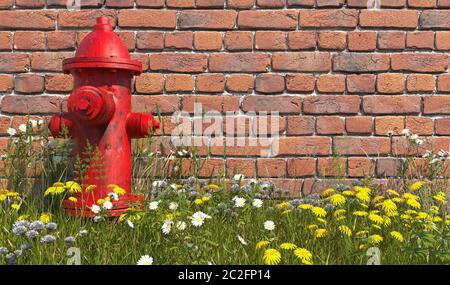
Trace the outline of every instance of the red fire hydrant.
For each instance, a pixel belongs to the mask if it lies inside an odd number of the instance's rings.
[[[92,33],[84,38],[77,50],[75,57],[67,59],[63,62],[63,69],[65,73],[71,73],[74,78],[74,90],[67,102],[68,113],[53,116],[49,123],[49,128],[54,137],[60,137],[66,128],[74,143],[74,155],[89,163],[87,170],[83,175],[82,185],[95,185],[93,192],[83,190],[78,194],[76,203],[66,200],[62,203],[65,211],[69,215],[93,216],[90,208],[99,199],[103,199],[112,191],[110,185],[116,185],[124,189],[126,194],[120,197],[119,201],[113,201],[113,207],[107,214],[115,216],[119,215],[127,209],[131,203],[142,200],[142,196],[131,195],[131,138],[144,138],[154,129],[159,128],[159,124],[150,114],[136,113],[131,113],[131,84],[133,76],[141,74],[142,68],[141,62],[132,60],[127,49],[121,40],[115,33],[107,17],[99,17]],[[87,153],[87,149],[92,149],[94,153]],[[99,154],[95,160],[95,152]]]

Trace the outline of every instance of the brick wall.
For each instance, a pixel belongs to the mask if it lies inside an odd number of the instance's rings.
[[[426,146],[448,150],[450,129],[450,76],[447,72],[449,63],[450,37],[450,0],[381,0],[381,10],[366,9],[366,0],[90,0],[81,0],[82,10],[66,10],[66,0],[0,0],[0,88],[1,104],[0,127],[1,145],[5,146],[7,126],[19,126],[27,114],[40,117],[65,110],[65,100],[72,87],[72,78],[61,73],[62,59],[72,56],[77,44],[90,29],[98,16],[108,16],[114,21],[116,30],[135,59],[142,61],[145,72],[135,80],[133,101],[136,110],[156,110],[156,104],[164,116],[165,128],[157,134],[160,141],[167,143],[173,125],[170,121],[170,114],[177,110],[192,112],[196,99],[208,108],[220,111],[279,111],[279,151],[275,157],[261,157],[258,146],[228,147],[225,160],[222,146],[211,147],[211,158],[204,173],[226,169],[230,176],[235,170],[248,176],[272,177],[277,183],[296,192],[323,187],[336,176],[345,176],[352,179],[372,174],[380,177],[395,176],[398,163],[392,156],[405,153],[405,140],[398,134],[405,127],[425,138]],[[332,157],[334,152],[342,155],[337,159]],[[393,138],[387,136],[388,131],[393,131]]]

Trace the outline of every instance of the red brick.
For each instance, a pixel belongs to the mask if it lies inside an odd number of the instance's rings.
[[[253,159],[245,159],[234,158],[230,159],[226,159],[226,165],[227,173],[229,177],[233,177],[236,174],[241,174],[245,176],[246,177],[256,177],[256,169],[255,160]]]
[[[166,48],[185,49],[192,49],[193,45],[193,33],[191,32],[185,31],[187,32],[178,32],[166,33],[165,38],[165,46]]]
[[[143,71],[147,71],[149,68],[149,58],[147,54],[137,53],[131,53],[130,55],[132,60],[140,61],[142,65],[142,69]]]
[[[336,55],[333,59],[333,70],[337,71],[352,72],[366,72],[387,71],[389,68],[389,56],[386,54],[355,53],[341,53]]]
[[[318,161],[318,176],[323,177],[344,177],[346,173],[347,164],[346,162],[346,158],[343,158],[331,157],[329,158],[319,158]]]
[[[346,48],[346,40],[347,34],[344,32],[319,32],[318,43],[319,48],[323,49],[336,50],[342,50]]]
[[[286,33],[281,32],[269,31],[257,31],[255,35],[255,48],[259,50],[284,50],[287,48],[286,37]]]
[[[188,96],[183,96],[182,101],[183,111],[186,111],[192,113],[194,112],[194,103],[200,104],[205,112],[211,111],[222,112],[222,113],[230,111],[235,111],[239,110],[239,96],[229,96],[221,95],[223,96],[205,95],[198,95],[200,96],[192,95],[186,95]]]
[[[372,51],[376,49],[377,33],[375,32],[362,32],[356,31],[358,32],[349,32],[348,35],[348,47],[350,51]]]
[[[285,1],[283,0],[257,0],[257,6],[261,7],[270,8],[280,8],[284,7],[285,3]]]
[[[38,71],[62,71],[62,63],[64,59],[72,57],[74,53],[68,52],[36,52],[32,54],[31,63],[31,69]]]
[[[252,50],[253,46],[253,36],[251,32],[241,31],[230,31],[232,32],[227,32],[224,39],[225,47],[228,50],[233,51]]]
[[[57,15],[55,11],[41,11],[9,10],[7,11],[0,11],[0,19],[2,19],[0,22],[0,29],[7,30],[24,30],[28,29],[39,30],[51,30],[55,29],[56,25],[56,21]]]
[[[102,5],[103,4],[103,0],[82,0],[78,2],[80,3],[78,8],[75,4],[73,0],[72,3],[69,3],[69,8],[74,9],[90,7],[98,7]],[[66,0],[47,0],[47,6],[52,7],[62,7],[67,8],[68,1]]]
[[[444,72],[448,67],[448,61],[449,63],[448,55],[444,54],[420,53],[405,53],[401,54],[391,54],[391,66],[393,70],[405,71],[424,72]]]
[[[412,133],[420,135],[432,135],[433,133],[433,119],[425,117],[424,117],[407,116],[405,120],[405,128],[409,129]]]
[[[361,10],[359,17],[359,23],[361,27],[368,27],[391,28],[416,28],[418,24],[418,12],[413,10],[391,10],[386,9],[382,10]]]
[[[323,93],[344,93],[345,91],[345,75],[339,74],[323,74],[325,75],[320,75],[318,79],[317,80],[317,88],[318,92]]]
[[[225,3],[225,1],[223,0],[196,0],[196,6],[199,7],[206,7],[210,8],[212,7],[223,8]]]
[[[316,172],[316,160],[313,158],[289,158],[287,161],[287,171],[288,177],[308,177],[315,176]]]
[[[337,10],[300,10],[299,21],[300,27],[323,28],[352,28],[356,27],[358,14],[357,10],[349,9],[341,9]]]
[[[14,53],[2,53],[4,54],[0,54],[0,72],[7,73],[26,72],[28,69],[30,65],[30,60],[28,55],[26,54]]]
[[[385,73],[383,74],[379,74],[377,80],[377,89],[379,93],[390,94],[394,94],[403,93],[405,86],[404,77],[402,73]]]
[[[257,168],[258,176],[261,177],[285,177],[286,175],[286,162],[284,159],[274,158],[263,158],[257,160]]]
[[[207,56],[202,54],[178,53],[174,53],[171,52],[167,53],[156,53],[150,55],[150,70],[161,71],[186,72],[202,72],[206,70],[207,64]]]
[[[450,97],[448,96],[425,96],[424,99],[424,114],[450,114]]]
[[[52,96],[23,95],[16,96],[12,95],[10,96],[5,96],[2,101],[1,111],[5,113],[26,114],[38,114],[53,113],[57,113],[61,112],[62,99],[58,97]]]
[[[250,8],[254,5],[256,0],[229,0],[227,1],[228,7],[232,8],[241,9],[246,9]]]
[[[266,72],[270,65],[270,54],[242,52],[244,53],[234,53],[230,54],[222,53],[214,53],[209,56],[209,67],[210,71],[215,72]]]
[[[320,7],[342,7],[344,4],[344,0],[316,0],[317,6]]]
[[[121,10],[118,16],[118,25],[122,27],[131,28],[165,28],[174,29],[176,26],[176,12],[173,10]]]
[[[130,8],[134,7],[134,0],[106,0],[106,3],[105,3],[107,7],[120,8]]]
[[[161,93],[163,92],[164,78],[162,74],[156,73],[145,73],[136,78],[135,84],[135,88],[138,93],[147,94],[156,94]]]
[[[393,135],[401,135],[402,130],[405,128],[405,120],[403,117],[393,116],[386,116],[384,117],[376,117],[375,120],[375,134],[378,135],[383,136],[387,136],[389,133]]]
[[[438,7],[450,7],[450,1],[448,0],[438,0]]]
[[[290,135],[311,135],[314,133],[315,129],[315,118],[312,116],[288,116],[287,118],[287,122],[288,126],[287,129],[287,133]]]
[[[273,70],[288,71],[299,71],[310,72],[329,71],[331,68],[331,58],[329,53],[321,52],[275,52],[272,57]]]
[[[13,48],[16,50],[44,50],[46,47],[46,37],[45,33],[41,32],[21,32],[17,31],[14,35],[14,43]]]
[[[116,21],[115,22],[116,16],[116,12],[113,10],[101,9],[103,10],[63,10],[58,13],[58,24],[60,28],[89,28],[93,27],[96,23],[97,18],[102,16],[109,17],[111,24],[115,25]]]
[[[331,154],[331,138],[322,136],[306,136],[302,137],[279,137],[279,150],[277,155],[316,155],[325,156]]]
[[[208,158],[203,162],[203,166],[200,170],[199,173],[199,177],[208,178],[212,177],[216,177],[225,173],[225,161],[222,159]],[[192,169],[191,171],[187,171],[187,173],[192,174]]]
[[[427,32],[411,32],[407,33],[407,40],[406,45],[408,48],[419,49],[433,49],[434,47],[434,32],[430,31],[425,31]]]
[[[195,0],[166,0],[166,3],[167,7],[180,8],[191,8],[195,7]]]
[[[14,86],[14,78],[12,75],[0,74],[0,92],[3,93],[9,93],[13,90]]]
[[[136,47],[139,49],[160,50],[164,49],[164,36],[162,32],[138,32],[136,36]]]
[[[450,32],[438,31],[436,33],[436,48],[439,50],[450,50]]]
[[[359,112],[360,98],[359,96],[351,96],[347,95],[343,96],[337,95],[322,95],[318,96],[305,97],[303,105],[303,110],[305,114],[350,114],[354,113],[355,114]]]
[[[135,34],[134,32],[120,31],[121,32],[116,32],[117,35],[122,41],[125,45],[129,51],[131,51],[135,49],[135,42],[136,44],[135,38]]]
[[[194,36],[194,45],[195,49],[200,50],[214,50],[216,51],[221,50],[222,46],[222,37],[221,33],[217,32],[196,32]]]
[[[290,30],[294,30],[297,28],[298,18],[298,11],[292,10],[251,10],[247,11],[240,11],[238,19],[238,27],[241,29],[273,29]]]
[[[253,91],[254,85],[254,79],[252,75],[244,74],[231,74],[227,79],[226,83],[226,87],[227,91],[231,92],[242,93],[250,93]]]
[[[374,169],[375,169],[373,161],[371,159],[363,157],[349,157],[348,160],[348,176],[351,177],[369,177],[373,175],[374,173]]]
[[[12,33],[8,32],[0,32],[0,50],[10,50],[12,49],[13,35]]]
[[[0,9],[7,9],[13,6],[14,2],[14,0],[0,0]]]
[[[424,29],[436,28],[445,29],[449,29],[450,27],[450,23],[448,19],[450,16],[450,10],[426,10],[421,13],[420,18],[420,27]]]
[[[306,7],[313,7],[315,3],[315,0],[287,0],[287,5],[290,7],[299,7],[297,6]]]
[[[225,85],[225,78],[223,74],[201,74],[197,76],[196,85],[196,91],[198,92],[215,93],[219,93],[224,91]]]
[[[21,93],[40,93],[44,91],[44,77],[39,75],[33,74],[20,74],[22,75],[17,75],[15,79],[15,91]]]
[[[346,81],[347,87],[347,91],[350,93],[374,93],[375,91],[375,86],[376,76],[372,74],[352,74],[347,76]]]
[[[311,49],[315,49],[316,45],[317,39],[316,40],[317,35],[315,32],[305,31],[293,31],[288,33],[288,45],[291,50],[300,50]]]
[[[377,160],[376,168],[376,172],[379,177],[391,177],[398,176],[401,165],[401,161],[395,158],[382,158]]]
[[[205,29],[233,29],[235,25],[237,16],[237,12],[232,10],[185,10],[180,12],[178,16],[178,28],[183,29],[194,29],[198,28]]]
[[[406,33],[404,32],[378,32],[378,48],[381,49],[404,49],[406,46]]]
[[[11,118],[6,116],[0,116],[0,134],[3,135],[7,135],[7,129],[10,127],[11,123]]]
[[[372,132],[373,121],[371,117],[365,116],[357,116],[353,117],[347,117],[346,120],[346,130],[348,134],[371,134]]]
[[[435,123],[435,130],[437,135],[450,135],[450,118],[436,118]]]
[[[285,81],[283,76],[282,75],[274,74],[261,74],[256,77],[255,84],[255,88],[257,92],[264,93],[281,93],[284,91],[285,85]]]
[[[136,5],[139,7],[144,7],[159,8],[164,7],[165,1],[166,0],[136,0]]]
[[[254,111],[255,112],[269,112],[276,111],[282,113],[300,113],[301,109],[301,98],[296,96],[264,95],[265,96],[259,95],[260,96],[250,96],[244,97],[242,104],[242,108],[244,112]]]
[[[194,89],[194,79],[192,75],[186,74],[170,74],[166,76],[165,87],[166,92],[172,93],[175,92],[192,92]]]
[[[314,75],[310,74],[287,74],[286,77],[286,82],[287,90],[291,92],[310,92],[314,91],[315,81],[315,79]]]
[[[179,110],[179,97],[171,95],[155,95],[151,96],[145,95],[141,96],[135,95],[132,98],[132,108],[134,112],[149,112],[155,114],[159,112],[163,114],[172,113]]]
[[[404,137],[394,137],[392,143],[392,150],[394,155],[398,156],[407,155],[405,154],[412,155],[421,156],[428,150],[434,151],[436,152],[440,150],[444,150],[448,151],[449,147],[449,137],[421,137],[423,144],[414,148],[410,148],[408,140]]]
[[[435,78],[433,75],[425,74],[409,74],[407,78],[407,90],[410,92],[430,92],[434,91],[435,87]]]
[[[317,134],[324,135],[331,135],[344,134],[345,130],[345,126],[344,119],[340,117],[334,116],[325,116],[323,117],[318,117],[316,123],[316,128]]]
[[[73,88],[73,79],[71,75],[59,74],[47,74],[45,77],[45,89],[50,92],[70,92]]]
[[[279,135],[286,132],[287,127],[287,121],[286,117],[282,116],[274,115],[269,115],[255,116],[249,115],[250,120],[249,121],[250,130],[252,135],[262,136],[271,135]]]
[[[377,96],[363,96],[363,109],[365,113],[372,114],[397,114],[420,113],[421,107],[421,98],[418,96],[384,96],[381,95]]]
[[[74,49],[75,45],[75,33],[73,32],[65,32],[56,31],[52,32],[47,33],[47,44],[49,49],[52,50],[57,50]]]
[[[372,137],[357,137],[347,136],[345,137],[334,137],[334,147],[337,153],[341,155],[385,155],[390,153],[391,149],[390,138]]]
[[[450,92],[450,75],[448,74],[440,74],[438,78],[438,85],[437,85],[439,93],[440,92],[446,92],[444,93]]]

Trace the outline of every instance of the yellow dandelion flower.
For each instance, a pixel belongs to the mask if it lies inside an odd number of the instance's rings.
[[[281,203],[276,206],[280,209],[283,209],[290,204],[288,203],[290,202],[285,201]]]
[[[174,216],[172,213],[168,213],[168,215],[167,213],[165,217],[167,218],[165,219],[172,220],[173,220]]]
[[[347,212],[346,211],[345,209],[339,209],[337,210],[333,213],[334,218],[335,217],[339,217]]]
[[[336,221],[341,221],[346,219],[346,216],[341,216],[337,218],[336,217]]]
[[[69,197],[68,200],[74,203],[77,203],[78,201],[78,199],[74,197]]]
[[[396,231],[391,231],[390,234],[393,238],[400,242],[403,242],[404,241],[404,237],[403,236],[400,232]]]
[[[345,204],[346,200],[346,199],[343,195],[339,194],[332,194],[328,199],[332,205],[333,204],[335,206],[341,206]]]
[[[42,222],[46,224],[50,222],[52,217],[52,214],[47,212],[43,213],[42,213],[39,219]]]
[[[312,253],[308,250],[304,248],[298,248],[294,250],[294,255],[302,261],[302,263],[309,264],[313,263],[312,262]]]
[[[29,215],[22,215],[17,218],[18,221],[27,220],[29,217]]]
[[[348,226],[344,225],[340,225],[338,228],[340,232],[347,236],[348,237],[350,237],[352,235],[352,231]]]
[[[371,189],[367,187],[358,186],[354,186],[353,190],[354,189],[357,192],[362,192],[371,193]]]
[[[383,219],[383,225],[386,226],[390,226],[391,224],[391,220],[388,216],[384,216]]]
[[[427,184],[425,183],[427,182],[421,181],[417,181],[419,182],[416,182],[411,185],[410,186],[410,190],[415,191],[419,190],[420,189]]]
[[[434,205],[435,206],[430,207],[431,212],[434,214],[438,214],[439,212],[439,207]]]
[[[113,192],[120,196],[122,196],[126,194],[126,193],[125,189],[124,189],[120,187],[115,187],[113,190]]]
[[[428,213],[424,212],[419,212],[416,217],[416,219],[421,220],[425,220],[430,218],[430,215]]]
[[[399,215],[400,214],[396,211],[391,211],[393,212],[387,212],[386,215],[390,217],[394,217]]]
[[[386,199],[388,200],[384,200],[381,204],[381,207],[383,211],[387,213],[392,212],[396,212],[397,210],[397,205],[390,199]]]
[[[256,251],[257,250],[262,248],[268,245],[270,242],[266,240],[261,240],[263,241],[259,241],[255,246]]]
[[[404,193],[403,196],[403,198],[407,200],[410,199],[418,200],[419,198],[419,196],[409,193]]]
[[[314,234],[316,238],[322,238],[328,235],[326,234],[328,233],[326,229],[317,229]]]
[[[17,211],[20,209],[20,205],[18,204],[13,204],[12,203],[11,208]]]
[[[292,212],[292,210],[286,210],[282,212],[281,215],[286,215]]]
[[[360,250],[366,249],[370,246],[368,244],[364,243],[362,244],[360,244],[359,247]]]
[[[412,207],[412,208],[419,209],[421,208],[421,205],[417,200],[413,199],[408,199],[406,202],[406,204]]]
[[[313,205],[306,203],[305,204],[301,204],[297,207],[300,209],[306,210],[314,208],[313,207]]]
[[[443,221],[443,219],[441,217],[437,216],[435,217],[433,217],[432,221],[436,223],[439,223]]]
[[[327,197],[335,192],[335,190],[331,188],[324,190],[321,195],[323,197]]]
[[[409,215],[413,215],[417,214],[417,211],[409,209],[405,211],[405,214]]]
[[[199,205],[203,203],[202,199],[198,198],[194,200],[194,203],[197,205]]]
[[[288,250],[293,250],[297,248],[297,247],[294,243],[284,242],[286,243],[282,243],[280,246],[281,249]]]
[[[263,260],[266,265],[276,265],[280,263],[281,259],[281,253],[277,250],[272,248],[268,248],[264,253]]]
[[[6,196],[9,197],[13,198],[20,197],[20,194],[18,192],[14,192],[10,191],[6,193]]]
[[[6,200],[7,198],[8,197],[4,194],[0,194],[0,202],[2,202]]]
[[[433,196],[433,199],[443,204],[446,202],[446,194],[443,192],[439,192],[439,193]]]
[[[311,210],[314,215],[318,217],[325,217],[327,215],[327,211],[324,209],[320,207],[316,206],[317,207],[313,207]]]
[[[97,186],[95,185],[89,185],[85,188],[85,192],[88,193],[92,192]]]
[[[369,220],[370,220],[378,225],[384,224],[383,223],[383,218],[379,215],[372,213],[368,215]]]
[[[385,200],[385,197],[381,195],[377,195],[379,196],[374,197],[372,200],[373,203],[377,203],[383,200],[384,198]]]
[[[206,196],[204,196],[203,198],[202,196],[202,201],[205,202],[206,202],[210,200],[210,197]]]
[[[81,192],[81,187],[77,182],[73,181],[69,181],[65,183],[65,185],[66,189],[71,193],[77,193]]]
[[[367,230],[362,230],[357,232],[354,234],[358,237],[363,237],[368,235],[369,233],[369,231]]]
[[[207,186],[212,190],[218,190],[221,188],[216,184],[212,183]]]
[[[398,197],[394,197],[393,199],[392,197],[392,201],[396,203],[403,203],[405,200],[402,198]]]
[[[368,216],[368,212],[364,211],[355,211],[354,210],[353,215],[361,217],[366,216]]]
[[[400,195],[398,192],[392,189],[388,189],[387,192],[388,193],[393,196],[395,196],[399,197]]]
[[[326,225],[327,224],[326,220],[325,220],[321,218],[317,218],[317,222],[318,221],[323,224]]]
[[[381,226],[374,224],[370,225],[374,228],[379,229],[377,230],[382,230]]]
[[[411,216],[406,214],[402,214],[401,216],[400,214],[400,218],[403,220],[410,220],[412,217]]]
[[[356,195],[357,198],[361,201],[365,203],[369,203],[370,201],[370,194],[367,192],[358,192]]]
[[[382,242],[383,241],[383,237],[377,234],[372,234],[374,235],[369,236],[369,239],[370,243],[374,244],[378,244]]]
[[[352,191],[350,190],[346,190],[341,193],[345,196],[353,196],[356,194]]]
[[[97,202],[98,205],[102,205],[105,201],[105,199],[98,199]]]
[[[318,226],[314,224],[310,224],[312,225],[308,225],[307,228],[309,230],[314,230],[318,228]]]

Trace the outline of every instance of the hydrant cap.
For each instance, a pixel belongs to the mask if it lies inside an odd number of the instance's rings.
[[[140,74],[142,70],[142,62],[131,60],[128,50],[120,38],[113,32],[113,28],[108,17],[99,17],[93,31],[85,37],[78,47],[75,57],[64,60],[63,65],[64,72],[69,73],[72,69],[87,68],[97,68],[120,69],[124,69],[132,71],[136,75]]]

